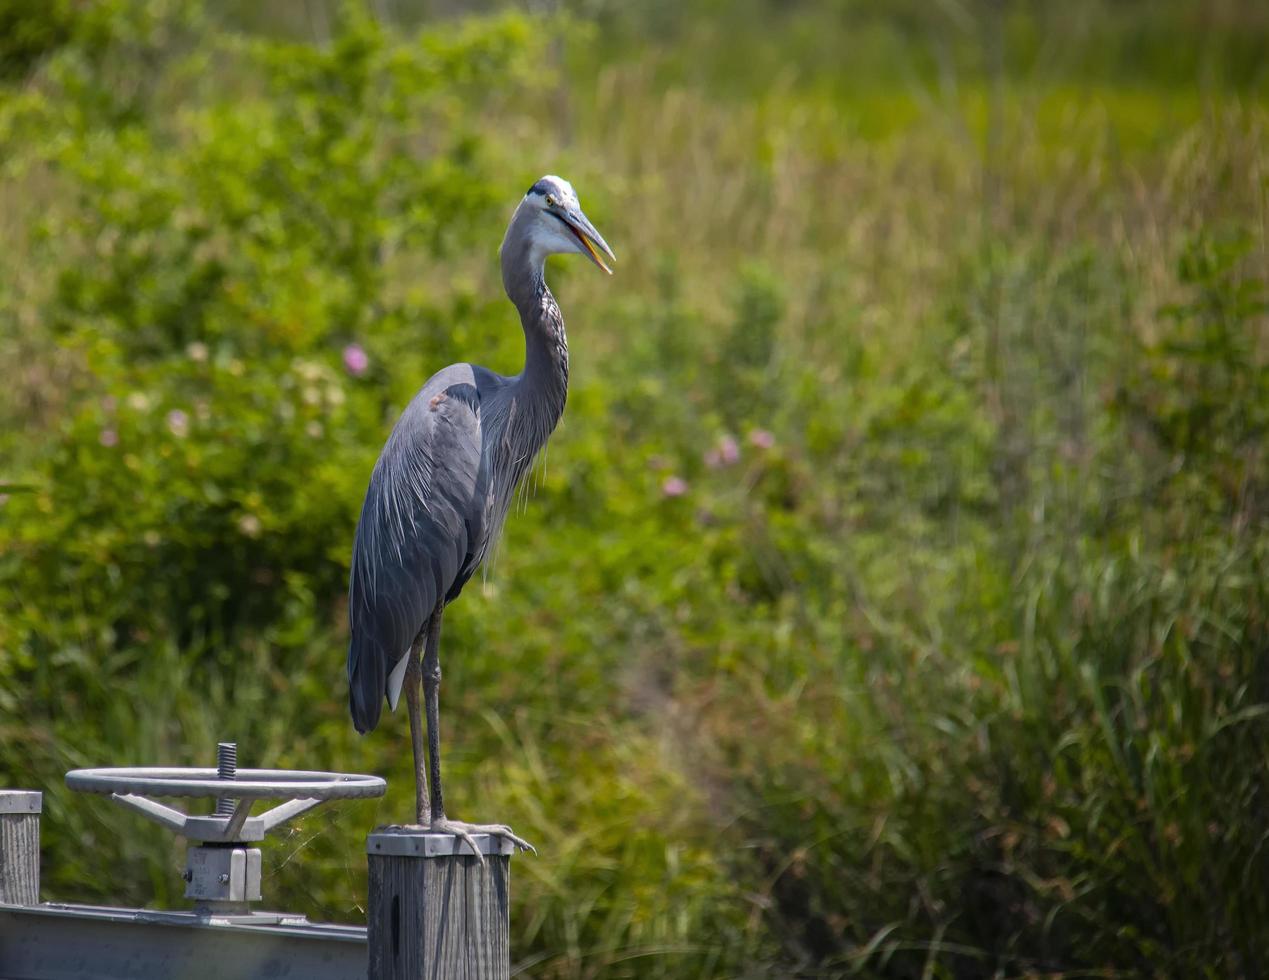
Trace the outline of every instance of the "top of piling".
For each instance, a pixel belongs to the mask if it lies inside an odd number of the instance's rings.
[[[426,827],[394,826],[377,827],[367,838],[367,855],[431,858],[455,856],[475,856],[466,841],[452,834],[430,832]],[[480,854],[510,856],[515,848],[511,841],[504,837],[477,833],[473,837]]]
[[[42,793],[38,791],[0,789],[0,814],[38,814],[42,812]]]

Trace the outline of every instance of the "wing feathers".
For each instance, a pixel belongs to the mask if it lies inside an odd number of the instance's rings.
[[[365,733],[377,725],[386,695],[393,710],[399,697],[409,650],[439,601],[450,594],[483,527],[485,503],[480,397],[471,365],[453,365],[430,380],[412,401],[393,430],[371,476],[354,543],[348,607],[350,638],[348,665],[350,708],[356,730]]]

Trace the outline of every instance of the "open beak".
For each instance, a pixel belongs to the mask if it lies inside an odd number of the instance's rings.
[[[599,233],[580,209],[569,208],[560,215],[569,229],[580,242],[584,251],[594,263],[611,276],[612,270],[602,257],[601,252],[615,263],[615,255]]]

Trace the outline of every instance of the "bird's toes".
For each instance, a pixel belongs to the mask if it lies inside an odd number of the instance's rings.
[[[525,840],[517,835],[508,827],[504,825],[498,825],[490,828],[489,832],[493,835],[507,839],[520,851],[527,851],[537,854],[536,849]]]
[[[433,831],[453,833],[468,843],[483,863],[483,858],[471,834],[484,834],[507,839],[519,850],[537,853],[533,846],[513,832],[509,826],[500,824],[470,824],[445,820],[440,823],[434,822],[432,826]]]
[[[438,821],[433,821],[431,827],[432,832],[453,834],[465,842],[482,866],[485,864],[485,859],[473,836],[473,832],[481,829],[462,823],[443,819]]]

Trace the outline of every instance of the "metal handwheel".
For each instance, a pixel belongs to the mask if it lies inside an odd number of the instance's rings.
[[[386,781],[376,776],[315,771],[236,769],[236,744],[219,743],[217,769],[136,767],[80,769],[67,772],[66,783],[73,790],[104,795],[201,846],[189,847],[184,878],[187,883],[185,895],[199,903],[200,909],[212,913],[247,913],[249,902],[260,900],[261,851],[241,845],[263,840],[266,833],[328,800],[377,798],[385,793]],[[214,798],[218,803],[212,815],[191,815],[148,798],[154,797]],[[258,800],[287,801],[254,817],[249,812]]]

